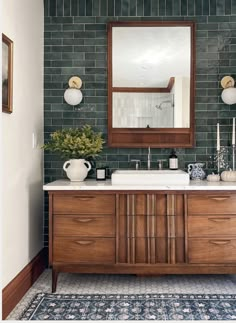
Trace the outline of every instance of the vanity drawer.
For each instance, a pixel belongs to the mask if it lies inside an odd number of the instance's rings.
[[[188,198],[188,215],[195,214],[236,214],[236,194],[208,194],[204,195],[189,195]]]
[[[188,236],[191,237],[195,237],[217,235],[224,235],[228,236],[231,235],[235,235],[236,237],[236,216],[225,215],[219,216],[208,215],[206,216],[200,216],[196,215],[194,216],[188,216]]]
[[[78,194],[72,195],[63,195],[55,194],[53,198],[53,210],[54,214],[114,214],[115,210],[115,195],[82,195]]]
[[[103,264],[108,263],[115,263],[115,238],[93,238],[89,237],[85,238],[73,238],[71,237],[67,238],[55,238],[53,244],[53,262],[80,263],[99,263]]]
[[[188,253],[189,263],[213,263],[211,264],[218,263],[236,263],[236,239],[213,239],[204,238],[202,239],[188,239]]]
[[[115,216],[104,215],[98,216],[93,215],[89,216],[65,215],[55,215],[53,224],[54,230],[54,235],[59,236],[71,236],[75,235],[82,236],[108,236],[113,237],[115,234]]]

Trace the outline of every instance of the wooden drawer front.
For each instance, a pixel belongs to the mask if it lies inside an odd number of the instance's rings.
[[[224,195],[209,194],[205,195],[189,195],[188,198],[188,214],[236,214],[236,194],[226,194]]]
[[[55,215],[54,218],[54,235],[59,236],[71,236],[75,235],[84,236],[106,236],[111,237],[115,236],[115,216],[93,216],[95,215],[88,216],[66,215]]]
[[[53,261],[56,262],[79,263],[98,263],[114,263],[115,259],[115,238],[81,238],[55,238],[53,245]]]
[[[114,214],[115,210],[115,195],[82,195],[76,194],[78,195],[70,195],[66,196],[60,195],[54,195],[53,202],[53,210],[54,214]]]
[[[236,216],[212,216],[206,215],[208,216],[188,216],[188,236],[191,237],[195,237],[215,235],[235,235],[236,237]]]
[[[188,239],[188,247],[189,263],[213,263],[211,264],[218,263],[236,263],[236,239],[206,239]]]

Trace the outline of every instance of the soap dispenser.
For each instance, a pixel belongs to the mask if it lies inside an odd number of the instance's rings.
[[[169,157],[169,169],[173,170],[177,170],[178,168],[178,158],[174,149],[173,149]]]

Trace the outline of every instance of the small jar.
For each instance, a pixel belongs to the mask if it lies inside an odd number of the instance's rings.
[[[104,167],[100,167],[102,168],[96,168],[96,180],[106,180],[106,168]]]

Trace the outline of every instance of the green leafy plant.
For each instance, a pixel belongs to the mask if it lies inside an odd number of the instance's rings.
[[[102,134],[94,132],[90,125],[84,125],[80,130],[79,128],[71,129],[71,128],[59,130],[54,132],[50,135],[51,137],[50,141],[43,146],[44,149],[52,152],[56,152],[60,154],[62,158],[71,159],[76,159],[83,158],[81,159],[91,158],[95,158],[102,150],[105,142],[102,138]]]

